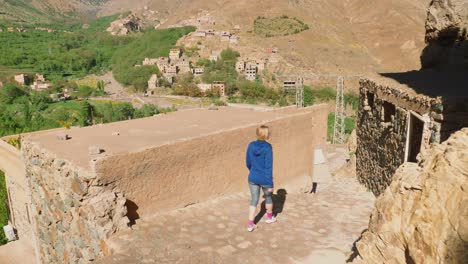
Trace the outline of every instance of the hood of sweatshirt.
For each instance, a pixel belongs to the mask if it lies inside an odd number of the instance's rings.
[[[256,156],[260,156],[265,153],[269,145],[267,142],[258,140],[258,141],[253,142],[252,146],[251,144],[253,154]]]

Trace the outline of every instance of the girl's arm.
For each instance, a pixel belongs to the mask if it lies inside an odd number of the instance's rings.
[[[250,145],[249,143],[248,148],[246,154],[246,165],[249,170],[251,169],[251,162],[249,152],[250,154]]]
[[[271,147],[270,147],[266,154],[265,160],[266,164],[266,167],[267,175],[271,181],[271,188],[273,188],[273,152]]]

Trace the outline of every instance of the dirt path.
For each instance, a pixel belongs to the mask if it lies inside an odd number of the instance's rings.
[[[96,77],[100,80],[104,81],[106,85],[105,86],[105,91],[112,97],[120,97],[125,95],[124,86],[117,81],[113,76],[113,72],[107,72],[106,74]]]
[[[274,198],[276,203],[275,210],[278,214],[278,223],[267,225],[262,218],[258,225],[258,229],[251,233],[246,231],[246,215],[250,196],[245,193],[230,196],[159,215],[139,221],[132,230],[120,233],[112,239],[112,246],[115,254],[97,263],[262,263],[344,263],[346,257],[350,252],[354,242],[367,226],[374,200],[373,194],[365,191],[352,177],[341,178],[331,177],[324,189],[319,186],[317,194],[293,193],[282,195],[283,191],[278,191]],[[340,155],[328,155],[336,158]]]

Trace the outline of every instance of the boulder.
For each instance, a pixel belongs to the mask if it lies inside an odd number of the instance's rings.
[[[430,5],[426,22],[426,32],[425,39],[427,46],[424,50],[421,57],[421,63],[423,68],[444,68],[448,66],[453,66],[468,65],[468,61],[466,57],[468,53],[468,1],[464,0],[433,0]]]
[[[357,264],[392,263],[456,264],[465,263],[468,258],[468,127],[453,134],[447,141],[442,144],[433,145],[422,157],[420,164],[414,163],[405,163],[395,173],[393,182],[376,201],[375,208],[371,216],[368,231],[364,232],[361,239],[356,245],[358,255],[353,262]]]

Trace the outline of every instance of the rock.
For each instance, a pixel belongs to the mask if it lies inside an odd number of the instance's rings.
[[[113,131],[112,136],[120,136],[120,132],[114,132]]]
[[[130,14],[130,15],[124,18],[119,19],[111,23],[110,27],[106,29],[108,33],[109,32],[113,35],[121,36],[125,36],[131,32],[139,31],[140,29],[140,19],[136,16],[134,14]]]
[[[66,134],[62,133],[59,134],[57,134],[57,139],[59,140],[63,140],[65,141],[71,138]]]
[[[101,148],[97,146],[92,146],[90,147],[89,148],[89,154],[92,155],[97,155],[102,153],[103,152],[105,151]]]
[[[448,264],[465,263],[468,258],[468,134],[468,127],[455,133],[443,144],[434,145],[425,153],[420,164],[412,163],[405,163],[395,173],[393,182],[377,200],[371,218],[368,231],[363,234],[362,238],[356,245],[360,257],[356,258],[353,263],[363,264],[368,263],[443,263]]]
[[[461,66],[461,64],[468,65],[468,62],[463,54],[468,54],[468,33],[468,2],[465,0],[433,0],[429,8],[426,23],[426,33],[425,38],[427,45],[421,57],[422,68],[445,67],[452,65]]]
[[[218,107],[213,104],[211,104],[208,109],[209,110],[219,110]]]

